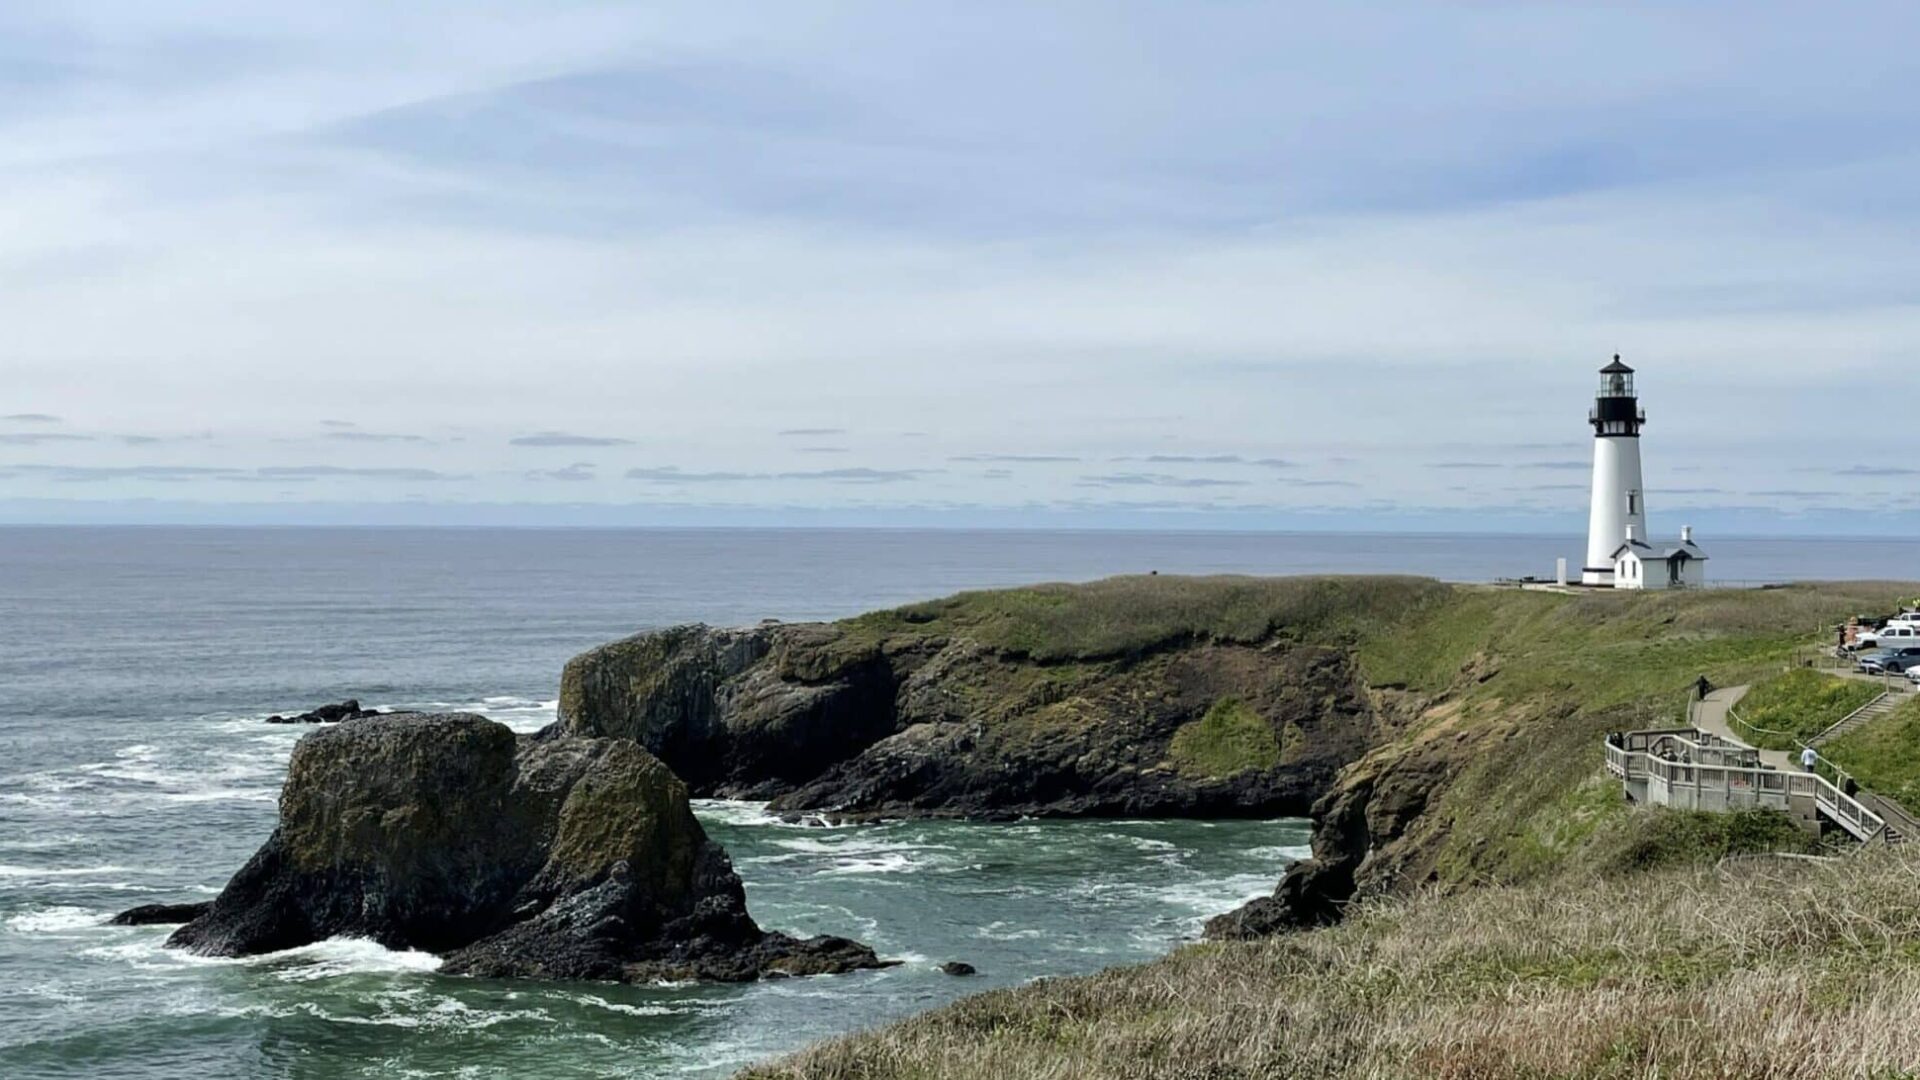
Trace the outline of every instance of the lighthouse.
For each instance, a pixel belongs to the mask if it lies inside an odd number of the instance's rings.
[[[1582,573],[1582,584],[1605,586],[1615,585],[1616,555],[1627,541],[1648,539],[1639,434],[1645,420],[1634,389],[1634,371],[1615,355],[1611,363],[1600,369],[1600,386],[1589,418],[1595,437],[1588,545]]]

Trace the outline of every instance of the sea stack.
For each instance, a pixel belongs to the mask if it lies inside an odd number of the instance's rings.
[[[392,948],[424,950],[444,957],[443,972],[483,976],[612,981],[747,980],[888,966],[863,945],[839,937],[794,938],[761,930],[747,914],[743,889],[724,850],[709,840],[691,812],[685,785],[658,760],[630,740],[519,736],[504,726],[472,714],[412,714],[348,720],[307,734],[292,753],[275,833],[217,897],[174,933],[168,944],[210,956],[244,956],[292,948],[330,937],[366,937]],[[136,910],[125,920],[170,921]]]

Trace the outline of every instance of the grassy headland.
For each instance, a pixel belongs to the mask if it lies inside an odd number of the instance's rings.
[[[1782,860],[1715,862],[1748,852],[1806,850],[1809,840],[1778,814],[1698,815],[1633,808],[1598,768],[1604,732],[1679,723],[1693,681],[1703,674],[1719,686],[1763,682],[1786,671],[1795,652],[1851,612],[1886,608],[1912,585],[1833,584],[1685,593],[1556,593],[1442,585],[1413,579],[1130,579],[964,595],[849,621],[850,637],[886,649],[902,635],[969,636],[1062,670],[1201,640],[1304,642],[1349,653],[1382,728],[1373,750],[1346,768],[1323,806],[1359,830],[1356,904],[1341,925],[1262,941],[1193,945],[1159,963],[987,994],[896,1026],[827,1044],[748,1075],[764,1078],[1497,1076],[1762,1076],[1897,1075],[1920,1059],[1920,1032],[1902,1019],[1920,1007],[1920,861],[1885,854],[1822,865]],[[1227,701],[1172,749],[1210,773],[1271,760],[1278,743],[1255,738]]]

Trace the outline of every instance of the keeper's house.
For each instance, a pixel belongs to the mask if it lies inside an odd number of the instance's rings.
[[[1691,526],[1683,527],[1680,544],[1670,547],[1656,547],[1638,538],[1634,526],[1627,525],[1625,542],[1612,554],[1613,587],[1623,589],[1701,588],[1705,585],[1705,562],[1709,556],[1692,541]]]

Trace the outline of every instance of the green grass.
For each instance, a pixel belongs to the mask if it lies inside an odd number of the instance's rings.
[[[1582,791],[1599,765],[1598,740],[1606,731],[1671,725],[1681,720],[1692,682],[1703,673],[1720,686],[1764,681],[1851,612],[1883,609],[1912,591],[1911,584],[1831,583],[1759,590],[1553,593],[1439,583],[1415,578],[1327,577],[1278,579],[1135,576],[1090,583],[975,592],[844,620],[836,647],[854,655],[964,637],[1045,669],[1092,671],[1195,641],[1319,644],[1349,650],[1359,678],[1398,709],[1383,746],[1356,769],[1390,772],[1398,760],[1446,775],[1398,845],[1415,849],[1402,873],[1452,884],[1525,880],[1554,872],[1598,829],[1593,799]],[[1240,766],[1239,749],[1203,722],[1176,753],[1175,767],[1214,774]]]
[[[1801,668],[1758,682],[1736,707],[1737,715],[1758,730],[1752,741],[1768,749],[1793,750],[1877,697],[1881,690],[1877,685]]]
[[[1770,810],[1749,810],[1732,813],[1684,812],[1647,812],[1623,815],[1616,828],[1594,839],[1581,862],[1603,873],[1628,873],[1680,865],[1716,862],[1727,857],[1775,852],[1814,853],[1820,850],[1819,838],[1782,813]]]
[[[1186,774],[1205,777],[1227,777],[1249,770],[1266,770],[1279,763],[1282,749],[1270,723],[1238,699],[1226,698],[1213,705],[1203,718],[1184,725],[1174,733],[1169,750],[1170,759]]]
[[[1853,775],[1864,788],[1895,800],[1912,813],[1920,808],[1920,696],[1909,699],[1893,712],[1872,721],[1821,747],[1826,757]]]
[[[1049,584],[1015,589],[971,592],[842,621],[848,649],[892,639],[964,635],[992,648],[1045,663],[1132,657],[1190,641],[1258,642],[1278,637],[1332,643],[1357,639],[1370,627],[1392,622],[1412,610],[1448,596],[1449,587],[1427,579],[1398,577],[1194,578],[1150,575],[1113,578],[1082,585]]]
[[[1520,886],[1493,886],[1447,895],[1426,892],[1364,904],[1338,926],[1260,941],[1195,945],[1154,963],[982,994],[896,1024],[834,1040],[742,1074],[752,1080],[951,1080],[991,1076],[1037,1080],[1143,1080],[1147,1078],[1526,1077],[1816,1080],[1823,1077],[1908,1077],[1920,1055],[1920,992],[1920,852],[1876,851],[1830,862],[1741,858]],[[1633,818],[1692,818],[1640,811]]]

